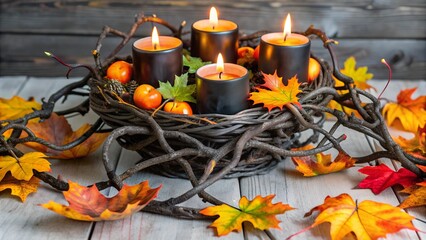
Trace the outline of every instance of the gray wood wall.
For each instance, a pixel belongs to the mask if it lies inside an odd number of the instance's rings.
[[[190,30],[190,25],[195,21],[207,17],[210,6],[215,5],[219,10],[220,17],[235,21],[243,32],[250,33],[261,30],[281,31],[283,19],[287,13],[292,13],[294,31],[303,31],[311,24],[325,30],[327,34],[341,42],[335,47],[340,64],[349,56],[355,56],[360,65],[367,65],[376,78],[387,78],[387,70],[380,62],[381,57],[387,59],[393,66],[395,79],[426,79],[426,0],[420,0],[287,0],[241,0],[237,1],[221,0],[211,2],[203,0],[186,1],[158,0],[104,0],[55,1],[43,0],[24,1],[20,0],[1,0],[0,29],[0,75],[62,76],[67,70],[43,55],[43,51],[50,51],[72,63],[94,63],[90,53],[94,47],[98,36],[103,26],[108,25],[123,31],[128,31],[137,13],[142,12],[148,15],[154,13],[177,26],[184,20],[188,21],[185,30]],[[328,57],[321,45],[320,40],[315,40],[313,50],[316,55]],[[109,38],[104,44],[104,49],[110,49],[118,42],[119,38]],[[148,34],[150,27],[147,23],[137,34],[141,36]],[[128,46],[120,53],[124,56],[131,54]],[[78,72],[72,76],[85,74]]]

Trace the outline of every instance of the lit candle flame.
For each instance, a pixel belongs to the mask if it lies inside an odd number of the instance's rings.
[[[154,49],[155,50],[160,47],[159,39],[159,35],[156,27],[154,25],[152,33],[152,45]]]
[[[219,53],[217,59],[217,64],[216,69],[219,74],[219,78],[220,77],[224,70],[224,61],[221,53]]]
[[[212,7],[210,10],[210,12],[209,21],[212,26],[213,29],[215,29],[215,28],[218,24],[218,15],[217,11],[215,7]]]
[[[290,14],[288,14],[285,21],[283,33],[284,41],[285,41],[287,37],[291,34],[291,21]]]

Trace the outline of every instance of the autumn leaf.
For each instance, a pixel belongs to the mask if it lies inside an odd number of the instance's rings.
[[[69,206],[67,206],[51,201],[45,204],[41,204],[41,206],[66,217],[76,220],[87,221],[94,221],[115,220],[127,217],[128,216],[143,209],[146,205],[156,197],[161,187],[155,188],[154,189],[150,188],[147,181],[142,182],[134,186],[124,185],[117,195],[111,198],[108,198],[101,194],[95,185],[88,187],[82,186],[69,180],[69,190],[62,193],[69,204]]]
[[[273,75],[262,73],[264,77],[265,83],[260,87],[256,87],[257,92],[251,92],[250,95],[249,100],[253,100],[255,104],[263,104],[265,108],[269,111],[276,107],[280,108],[282,110],[283,106],[289,103],[298,103],[298,99],[297,94],[301,92],[299,88],[300,84],[296,76],[295,76],[288,80],[287,87],[282,82],[282,78],[278,76],[276,70]]]
[[[265,197],[257,196],[250,202],[244,195],[239,202],[239,209],[225,204],[205,208],[200,211],[201,214],[208,216],[213,216],[220,215],[210,226],[216,228],[218,236],[226,235],[233,231],[241,231],[243,222],[247,221],[253,224],[254,227],[261,230],[272,228],[276,228],[280,229],[279,225],[280,221],[276,217],[277,214],[282,214],[288,210],[292,210],[294,208],[287,204],[278,203],[272,204],[272,200],[276,195],[270,195]]]
[[[418,183],[415,185],[408,187],[401,191],[402,193],[406,193],[411,194],[398,206],[401,208],[408,208],[413,207],[426,206],[426,180],[422,182]]]
[[[384,203],[366,200],[359,203],[354,201],[350,195],[344,193],[336,197],[326,197],[324,203],[313,208],[305,216],[310,216],[315,211],[319,211],[319,214],[316,218],[314,223],[307,229],[305,229],[297,234],[326,222],[331,223],[330,230],[331,239],[342,239],[352,232],[356,235],[356,238],[365,240],[383,238],[388,234],[396,233],[402,229],[408,229],[418,231],[411,222],[414,218],[405,212],[400,208]]]
[[[38,137],[59,146],[64,145],[73,141],[81,136],[92,127],[88,124],[81,126],[78,130],[74,132],[65,117],[53,113],[50,118],[42,122],[31,122],[26,126]],[[47,153],[50,157],[60,159],[67,159],[78,158],[86,156],[93,152],[102,144],[109,133],[95,133],[81,144],[78,145],[68,150],[58,151],[48,148],[41,144],[33,142],[27,142],[25,145],[39,151]]]
[[[426,123],[426,96],[420,96],[415,99],[412,99],[412,95],[416,90],[417,88],[401,90],[397,97],[397,102],[390,102],[385,105],[382,110],[382,114],[386,119],[388,125],[396,127],[401,126],[404,130],[412,132],[416,132],[419,128],[423,128]]]
[[[356,68],[356,63],[357,65],[355,58],[351,55],[344,63],[344,67],[345,68],[341,69],[341,73],[347,76],[352,78],[354,82],[354,84],[357,88],[365,90],[367,89],[374,88],[366,82],[371,79],[372,79],[374,75],[370,73],[368,73],[368,67],[364,66],[362,67]],[[335,86],[338,87],[344,86],[344,83],[337,79],[338,78],[333,78],[335,79]]]
[[[10,99],[8,99],[0,98],[0,120],[14,120],[24,116],[29,113],[33,112],[33,110],[37,110],[41,109],[41,104],[37,102],[33,99],[28,101],[18,96],[14,96]]]
[[[189,68],[188,71],[190,73],[194,73],[201,67],[211,63],[212,62],[203,62],[201,58],[194,57],[188,56],[183,55],[183,66],[185,66]]]
[[[38,170],[36,171],[43,172],[50,171],[50,163],[46,160],[47,156],[43,153],[39,152],[30,152],[25,154],[18,159],[10,156],[0,156],[0,182],[4,178],[7,172],[10,172],[12,176],[18,180],[22,180],[29,181],[33,175],[33,170]]]
[[[403,187],[407,187],[415,184],[419,179],[417,175],[408,170],[404,168],[399,169],[397,172],[394,171],[384,164],[381,164],[377,166],[367,166],[360,169],[358,171],[364,174],[369,175],[365,179],[360,182],[358,186],[361,188],[367,188],[371,189],[374,194],[378,194],[387,188],[392,186],[398,184],[402,185]]]
[[[296,170],[304,174],[305,177],[309,177],[336,172],[352,167],[355,163],[355,160],[346,154],[341,152],[336,156],[336,157],[332,163],[331,158],[331,154],[326,155],[319,153],[315,155],[299,157],[292,157],[292,160],[296,166]],[[292,149],[295,150],[306,150],[314,148],[312,145],[305,146],[307,147]]]
[[[20,201],[25,202],[27,196],[32,193],[37,191],[37,189],[39,185],[39,179],[35,177],[31,177],[29,181],[22,180],[18,180],[14,178],[9,174],[7,174],[0,182],[0,191],[5,191],[3,190],[10,189],[11,191],[11,195],[17,196],[22,200]]]
[[[422,182],[417,184],[410,187],[406,188],[400,192],[411,194],[397,207],[403,208],[407,208],[416,207],[426,206],[426,180]]]
[[[195,84],[187,85],[188,81],[188,73],[186,73],[179,76],[175,76],[174,85],[172,86],[170,82],[163,82],[159,81],[159,85],[160,87],[156,89],[160,92],[164,99],[171,99],[180,102],[191,102],[195,103],[197,101],[196,100],[193,96],[194,93],[196,89],[196,85]]]
[[[400,136],[398,138],[394,138],[395,142],[405,151],[408,153],[415,155],[420,155],[426,158],[426,124],[423,128],[419,128],[412,139],[406,139]]]

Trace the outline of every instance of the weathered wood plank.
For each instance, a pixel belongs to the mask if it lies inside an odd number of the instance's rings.
[[[422,38],[426,37],[426,31],[424,27],[426,12],[425,3],[418,0],[414,1],[354,1],[312,1],[306,2],[294,1],[257,1],[216,1],[215,5],[219,10],[221,17],[232,20],[238,23],[241,30],[249,32],[262,29],[271,30],[281,30],[283,19],[286,13],[293,13],[294,29],[302,30],[312,24],[327,30],[328,34],[343,37],[390,38]],[[207,1],[145,1],[141,2],[136,0],[120,1],[68,1],[9,1],[1,4],[1,20],[0,31],[5,32],[21,33],[70,34],[97,34],[98,30],[105,24],[115,27],[128,29],[128,25],[133,21],[132,17],[140,11],[150,14],[154,13],[177,26],[184,20],[190,25],[195,21],[207,17],[211,3]]]
[[[93,232],[92,239],[154,239],[158,240],[181,239],[216,239],[213,229],[208,229],[209,221],[195,221],[179,219],[148,213],[139,212],[123,220],[101,222],[97,223]],[[127,180],[127,184],[136,184],[147,179],[151,187],[156,187],[162,184],[162,188],[159,193],[158,200],[165,200],[171,197],[175,197],[192,188],[189,181],[182,179],[176,179],[168,178],[145,172],[139,173]],[[239,187],[237,178],[229,180],[222,180],[209,187],[206,191],[221,200],[230,204],[235,205],[240,197]],[[140,156],[135,152],[123,150],[117,169],[118,174],[123,172],[140,160]],[[208,206],[196,196],[181,205],[183,206],[201,208]],[[233,233],[221,238],[225,239],[243,239],[243,234]]]
[[[290,211],[278,218],[283,222],[280,225],[283,230],[272,230],[272,232],[277,239],[283,239],[307,227],[312,224],[316,215],[307,218],[303,218],[304,213],[308,212],[312,208],[323,203],[325,196],[330,196],[334,197],[343,193],[347,193],[360,202],[364,200],[370,200],[387,203],[396,206],[400,203],[392,189],[388,189],[378,195],[374,195],[369,189],[356,189],[357,185],[365,176],[357,172],[357,167],[352,168],[342,172],[309,178],[304,178],[295,169],[294,164],[288,159],[270,174],[240,179],[241,194],[251,198],[259,194],[263,196],[271,194],[276,194],[275,202],[279,201],[289,204],[297,209]],[[371,152],[365,139],[362,134],[344,128],[340,128],[335,135],[347,134],[348,139],[342,143],[342,147],[350,154],[354,156],[360,156],[365,155]],[[329,226],[325,225],[317,227],[300,235],[294,239],[329,239]],[[408,85],[404,85],[403,81],[393,81],[385,93],[384,97],[394,98],[401,87],[408,87]],[[388,239],[419,239],[415,232],[411,231],[402,231],[393,235],[389,235]],[[248,226],[245,231],[249,239],[259,239],[255,236],[264,236],[263,233],[254,230]],[[426,86],[424,81],[417,83],[411,83],[410,86],[418,86],[420,91],[426,92]],[[372,83],[380,92],[386,82],[380,81],[372,81]],[[421,229],[425,229],[424,224],[417,221],[412,221]],[[325,128],[330,128],[332,123],[327,121]],[[414,213],[414,216],[419,216],[413,211],[409,211],[410,214]],[[422,209],[419,214],[424,213]]]
[[[45,203],[50,200],[65,203],[61,194],[56,191],[52,191],[52,188],[42,183],[36,193],[30,195],[25,203],[21,203],[17,198],[9,196],[11,194],[6,191],[0,192],[0,235],[0,239],[87,239],[90,234],[93,224],[89,222],[83,222],[75,221],[65,218],[35,205]],[[72,180],[84,185],[107,179],[101,159],[101,149],[87,157],[76,160],[50,160],[52,170],[51,174],[55,176],[61,175],[64,180]],[[77,80],[50,79],[38,79],[30,78],[28,82],[25,86],[18,94],[25,98],[32,96],[39,101],[42,97],[46,97],[69,82]],[[72,126],[77,127],[84,123],[93,122],[93,115],[88,114],[86,117],[79,118],[75,117],[68,120]],[[71,98],[58,108],[69,107],[82,100],[76,96]],[[112,152],[118,155],[120,151],[118,150],[117,145],[113,145]],[[113,160],[117,160],[118,157],[111,156]],[[0,92],[4,92],[1,87]]]
[[[57,55],[67,62],[74,63],[83,63],[93,65],[94,63],[91,51],[95,46],[98,37],[82,36],[51,36],[48,38],[42,35],[16,35],[4,34],[0,36],[0,60],[0,75],[57,76],[64,76],[67,70],[65,67],[44,55],[44,51],[49,51]],[[426,79],[426,55],[422,54],[426,48],[426,40],[394,40],[372,39],[367,40],[361,39],[338,39],[340,44],[334,47],[337,56],[341,67],[345,59],[350,56],[355,56],[359,66],[368,66],[370,71],[374,74],[376,79],[383,79],[388,77],[387,68],[379,62],[381,58],[387,59],[393,66],[394,78],[399,79]],[[312,52],[318,56],[329,59],[329,55],[323,47],[320,40],[316,39],[312,41]],[[111,37],[106,39],[103,44],[102,55],[105,56],[117,45],[120,39]],[[121,51],[119,55],[124,56],[131,55],[131,43]],[[87,73],[85,70],[78,70],[71,76],[82,76]],[[39,44],[36,48],[32,45],[35,41]]]
[[[6,77],[0,77],[0,97],[8,99],[17,94],[19,91],[25,84],[27,80],[27,77],[23,76],[9,77],[10,76]]]

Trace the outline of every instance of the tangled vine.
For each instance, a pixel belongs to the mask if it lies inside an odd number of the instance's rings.
[[[95,61],[95,67],[77,64],[73,65],[67,64],[50,54],[69,69],[68,73],[74,69],[83,67],[89,69],[89,74],[79,81],[67,85],[42,102],[42,108],[15,120],[0,120],[0,135],[11,129],[13,130],[10,139],[0,138],[0,154],[20,158],[23,154],[16,146],[21,143],[36,142],[58,151],[69,149],[82,143],[94,133],[102,131],[112,131],[103,146],[103,160],[109,181],[95,183],[100,190],[112,186],[119,189],[123,186],[123,181],[138,172],[149,168],[169,176],[185,177],[191,182],[192,188],[178,196],[162,201],[153,201],[143,210],[181,218],[197,219],[206,218],[198,213],[198,209],[176,206],[196,195],[203,200],[215,205],[222,204],[220,200],[204,191],[208,187],[224,177],[236,177],[265,173],[286,157],[312,155],[333,148],[345,153],[340,144],[347,136],[334,136],[336,130],[340,125],[361,133],[377,141],[383,149],[365,156],[355,157],[357,163],[371,162],[379,158],[388,158],[397,160],[406,168],[422,177],[426,176],[415,164],[425,165],[426,163],[406,153],[392,140],[380,111],[381,105],[379,100],[369,93],[354,86],[352,79],[340,73],[332,47],[334,40],[330,39],[321,31],[311,26],[302,35],[319,37],[329,51],[332,62],[331,66],[319,59],[322,69],[319,80],[303,89],[304,93],[299,100],[300,105],[287,104],[283,111],[276,109],[270,112],[258,107],[254,107],[232,116],[224,116],[215,114],[195,116],[178,116],[159,111],[155,113],[138,109],[105,89],[101,88],[106,67],[118,59],[117,54],[131,39],[139,27],[145,23],[156,23],[167,27],[175,37],[182,38],[185,21],[177,28],[155,16],[137,15],[135,22],[127,33],[105,26],[92,53]],[[39,138],[26,126],[29,120],[36,118],[48,119],[54,111],[55,104],[61,99],[66,100],[71,94],[87,98],[77,106],[63,111],[55,112],[59,115],[78,114],[83,115],[92,109],[101,116],[87,132],[77,139],[65,145],[59,146]],[[144,157],[142,161],[119,175],[115,171],[109,157],[110,146],[115,140],[126,149],[137,151]],[[68,183],[47,173],[34,170],[34,175],[57,190],[64,191],[68,190]],[[101,55],[102,42],[109,34],[123,39],[103,61]],[[258,32],[239,38],[242,45],[255,46],[263,32]],[[326,106],[331,99],[337,102],[345,109],[354,109],[359,112],[361,118]],[[333,115],[337,120],[329,131],[322,128],[325,113]],[[313,133],[306,142],[299,142],[297,134],[306,130],[312,130]],[[293,147],[319,141],[317,146],[309,150],[289,150]],[[342,81],[345,86],[338,88],[334,88],[332,76]],[[172,173],[163,170],[171,168],[161,166],[179,166],[179,172]],[[361,97],[368,99],[369,103],[361,103]],[[90,93],[80,91],[90,86]],[[22,132],[28,133],[26,137],[20,138]],[[105,130],[105,123],[113,128]],[[188,48],[189,43],[184,41],[184,47]],[[117,113],[124,116],[117,119]]]

